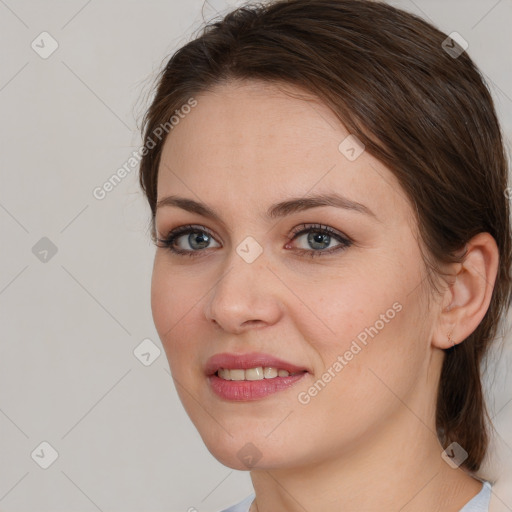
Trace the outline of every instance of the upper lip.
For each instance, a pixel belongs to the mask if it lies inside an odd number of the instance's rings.
[[[250,353],[222,353],[216,354],[208,359],[205,366],[205,372],[207,376],[215,374],[220,368],[231,369],[245,369],[259,367],[272,367],[286,370],[291,373],[309,370],[304,367],[298,366],[268,354],[262,353],[252,352]]]

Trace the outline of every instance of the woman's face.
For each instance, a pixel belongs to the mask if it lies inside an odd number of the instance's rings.
[[[411,207],[391,171],[347,138],[349,134],[327,107],[318,101],[293,98],[273,86],[248,81],[242,85],[227,84],[195,97],[197,105],[181,118],[166,140],[159,169],[158,201],[173,195],[200,203],[216,213],[217,218],[166,203],[157,208],[156,229],[159,239],[166,239],[171,230],[193,224],[193,232],[179,235],[172,245],[188,254],[176,254],[162,245],[156,251],[152,283],[152,307],[154,322],[164,347],[180,399],[210,452],[223,464],[238,469],[295,466],[340,456],[390,429],[400,429],[414,415],[403,404],[409,404],[416,414],[432,414],[438,374],[430,375],[432,360],[439,367],[440,359],[432,359],[431,335],[436,308],[427,308],[425,271],[414,230],[416,225]],[[308,370],[286,388],[261,396],[265,381],[230,382],[206,375],[207,360],[218,353],[244,354],[263,353]],[[321,195],[338,195],[363,206],[349,208],[294,202]],[[233,395],[254,386],[255,392],[250,399],[233,399]],[[273,216],[266,216],[276,204],[293,200],[295,206],[275,209]],[[234,378],[259,376],[257,372],[230,373]],[[215,383],[229,394],[220,396],[214,391]],[[293,380],[277,377],[282,384]]]

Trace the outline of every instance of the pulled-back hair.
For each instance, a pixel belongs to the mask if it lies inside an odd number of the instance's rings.
[[[436,414],[437,433],[443,448],[456,440],[469,454],[462,465],[472,472],[479,469],[488,447],[490,421],[483,394],[480,369],[481,361],[496,334],[499,321],[511,298],[511,236],[509,203],[507,197],[507,160],[492,98],[480,73],[467,53],[443,33],[420,18],[383,3],[366,0],[279,0],[243,6],[206,25],[198,36],[175,52],[159,75],[154,100],[144,116],[142,130],[145,145],[151,139],[153,148],[141,158],[140,183],[151,208],[153,237],[156,208],[158,172],[165,137],[156,139],[153,134],[194,96],[230,80],[263,80],[270,83],[294,85],[315,95],[331,108],[350,133],[364,143],[366,151],[386,165],[393,172],[411,203],[416,216],[424,261],[432,289],[436,289],[442,263],[462,262],[464,245],[477,233],[487,232],[494,236],[499,250],[499,266],[489,308],[475,331],[462,342],[446,350],[438,390]]]

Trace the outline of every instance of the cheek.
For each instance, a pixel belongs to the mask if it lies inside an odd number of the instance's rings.
[[[190,279],[183,280],[173,269],[166,265],[162,258],[157,257],[154,264],[151,286],[151,305],[153,320],[163,346],[167,354],[171,368],[177,358],[192,357],[196,350],[189,350],[197,337],[191,330],[191,326],[197,322],[190,322],[191,318],[197,318],[197,312],[196,308],[201,307],[201,302],[202,293],[195,288]]]
[[[334,335],[325,329],[321,331],[303,322],[302,331],[319,357],[314,376],[302,387],[297,392],[300,404],[297,410],[298,429],[301,421],[313,432],[323,432],[326,440],[321,442],[327,454],[333,447],[333,442],[338,443],[337,447],[350,446],[365,434],[369,435],[390,416],[403,408],[402,400],[414,389],[424,361],[420,335],[411,320],[411,315],[417,318],[415,304],[405,303],[405,297],[393,293],[377,295],[370,302],[362,289],[360,295],[354,290],[349,299],[339,297],[337,301],[332,301],[333,314],[329,315],[325,305],[321,311],[330,327],[335,331]]]
[[[301,306],[296,309],[293,322],[316,354],[316,360],[314,380],[324,379],[328,382],[319,394],[323,394],[325,400],[343,401],[350,408],[357,396],[367,403],[375,403],[391,394],[386,384],[399,395],[406,392],[424,363],[427,353],[428,321],[425,317],[427,313],[419,294],[420,287],[414,293],[410,292],[418,282],[418,269],[413,265],[407,267],[395,261],[393,265],[368,265],[363,274],[359,272],[343,275],[338,279],[327,279],[313,287],[309,281],[294,289],[298,296],[306,297],[310,309]]]
[[[162,266],[155,258],[151,284],[151,307],[154,323],[161,340],[165,345],[165,338],[164,334],[172,327],[174,318],[174,304],[172,291],[172,284],[169,274],[162,271]]]
[[[327,276],[313,286],[309,280],[294,283],[294,291],[297,296],[306,299],[295,310],[295,321],[304,335],[318,350],[322,354],[342,353],[349,349],[352,341],[357,338],[362,344],[376,336],[383,337],[383,333],[390,331],[390,325],[399,321],[402,295],[400,288],[401,284],[396,282],[394,284],[383,278],[387,273],[374,273],[370,269],[363,275],[354,273],[350,275],[341,271],[338,277]],[[325,359],[324,363],[332,362]]]

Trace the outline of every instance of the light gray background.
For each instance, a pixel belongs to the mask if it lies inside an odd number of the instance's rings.
[[[142,144],[137,128],[149,100],[151,81],[173,51],[186,42],[205,19],[235,3],[221,0],[153,1],[88,0],[60,1],[0,0],[0,105],[1,111],[0,192],[1,258],[0,265],[0,509],[4,511],[187,511],[191,506],[200,511],[215,511],[245,497],[252,490],[249,473],[228,469],[211,456],[179,402],[164,353],[153,324],[150,307],[150,281],[154,251],[147,232],[149,210],[137,185],[138,166],[103,200],[94,199],[92,189],[102,185]],[[511,0],[434,1],[404,0],[390,3],[421,15],[446,32],[458,31],[469,43],[469,53],[489,79],[509,145],[512,133]],[[502,510],[512,510],[512,401],[510,333],[506,335],[504,352],[493,356],[488,380],[489,400],[500,436],[498,449],[509,468],[488,465],[486,473],[502,478],[492,502]],[[147,337],[162,351],[149,367],[134,356],[134,349]],[[30,45],[45,30],[58,42],[58,49],[45,60]],[[57,247],[57,253],[43,263],[31,250],[45,236]],[[51,455],[41,442],[46,441],[58,452],[58,458],[46,470],[38,465]]]

